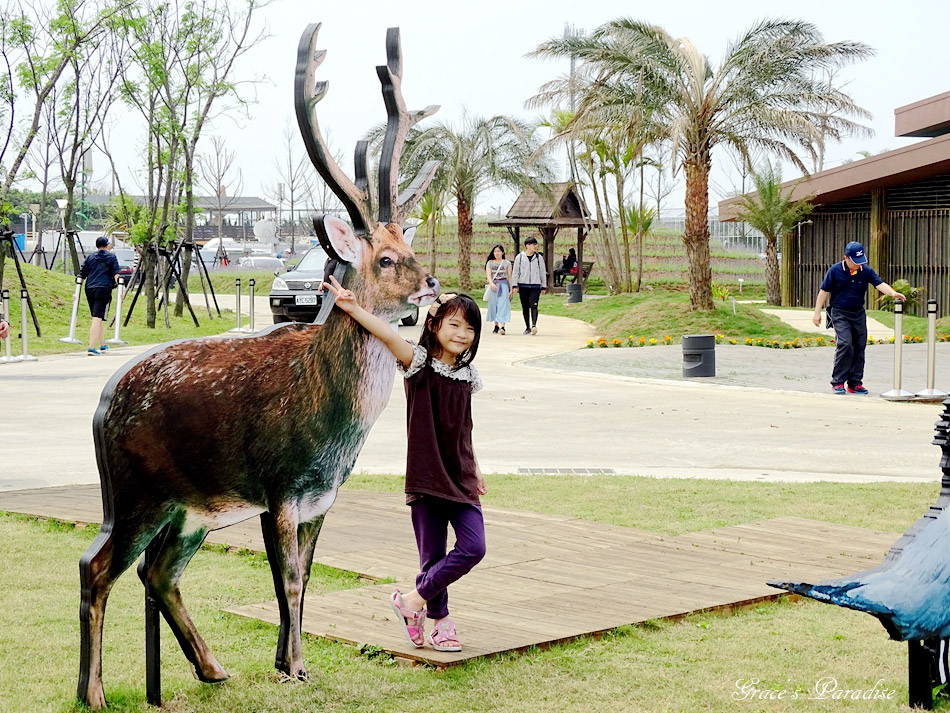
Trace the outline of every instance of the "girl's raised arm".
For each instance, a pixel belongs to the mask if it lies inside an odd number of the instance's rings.
[[[331,283],[323,282],[322,287],[334,294],[336,306],[345,312],[385,344],[404,367],[408,368],[411,364],[414,354],[413,346],[399,335],[384,321],[361,307],[356,301],[353,292],[342,287],[332,274],[330,278]]]

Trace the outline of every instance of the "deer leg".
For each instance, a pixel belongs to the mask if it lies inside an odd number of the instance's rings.
[[[302,631],[302,619],[305,593],[310,578],[313,556],[316,544],[324,519],[324,514],[314,520],[299,524],[297,532],[301,578],[300,627]],[[288,627],[281,625],[276,660],[278,669],[286,670],[287,664],[287,641]],[[275,580],[275,587],[279,591],[280,587]],[[282,606],[287,606],[285,601]]]
[[[204,528],[185,533],[179,523],[172,522],[153,566],[145,572],[143,559],[138,571],[140,578],[154,589],[163,615],[186,657],[191,663],[199,680],[208,683],[218,683],[230,677],[217,661],[198,632],[182,601],[179,584],[183,571],[203,542],[208,531]]]
[[[300,620],[302,607],[303,581],[300,553],[297,537],[298,525],[294,511],[290,506],[285,506],[276,513],[269,512],[261,514],[262,530],[267,554],[275,586],[281,621],[275,667],[290,676],[303,680],[307,677],[302,658],[301,627]]]
[[[102,680],[102,646],[104,615],[108,596],[115,581],[132,564],[154,535],[165,523],[128,523],[120,521],[116,523],[104,523],[103,529],[80,559],[81,600],[80,615],[80,668],[77,693],[78,699],[94,709],[106,706]]]

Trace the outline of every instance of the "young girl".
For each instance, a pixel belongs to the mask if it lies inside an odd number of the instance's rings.
[[[506,334],[505,328],[506,324],[511,318],[509,297],[512,268],[511,263],[505,259],[505,251],[502,245],[498,244],[493,247],[486,261],[486,274],[491,291],[489,296],[487,310],[487,321],[495,322],[493,333]]]
[[[336,296],[336,305],[387,345],[396,358],[397,366],[405,377],[408,414],[408,452],[405,490],[419,552],[421,570],[414,591],[403,594],[397,589],[390,598],[391,605],[408,640],[419,649],[427,641],[438,651],[461,651],[461,646],[453,622],[449,617],[447,587],[469,572],[485,555],[484,524],[478,496],[488,492],[472,447],[471,395],[483,386],[477,372],[471,363],[477,351],[481,329],[481,313],[475,301],[467,295],[443,295],[429,309],[418,344],[407,341],[394,332],[388,324],[357,305],[353,293],[345,289],[331,276],[332,284],[323,286]],[[446,554],[448,523],[456,534],[455,548]],[[426,617],[435,621],[433,629],[426,638],[424,628]]]

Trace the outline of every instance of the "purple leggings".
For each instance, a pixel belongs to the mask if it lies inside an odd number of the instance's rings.
[[[416,577],[416,590],[427,603],[427,618],[440,619],[448,616],[448,600],[447,587],[469,572],[484,557],[486,548],[483,516],[479,506],[454,502],[430,496],[426,496],[410,504],[412,520],[419,553],[421,573]],[[454,549],[446,555],[449,522],[455,532],[456,540]]]

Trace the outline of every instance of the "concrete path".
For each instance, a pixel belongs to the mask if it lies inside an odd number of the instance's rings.
[[[825,329],[826,320],[824,310],[822,314],[821,327],[816,327],[812,321],[814,309],[791,309],[787,308],[777,309],[761,307],[760,311],[778,318],[787,324],[802,332],[820,334],[834,337],[834,329]],[[870,317],[867,320],[868,334],[876,339],[889,339],[895,335],[893,329]]]
[[[522,336],[516,322],[505,338],[485,331],[476,363],[487,388],[474,398],[475,446],[486,473],[510,473],[525,469],[606,469],[618,474],[797,481],[938,480],[938,450],[930,444],[939,405],[889,403],[878,399],[783,390],[761,380],[763,359],[788,357],[788,363],[809,350],[781,352],[738,346],[735,384],[666,381],[589,368],[589,363],[546,363],[533,360],[575,350],[594,334],[590,327],[575,320],[542,315],[539,336]],[[35,363],[0,365],[0,432],[3,441],[0,459],[0,490],[98,482],[91,433],[91,421],[103,384],[120,365],[146,347],[126,347],[95,359],[77,355],[48,356]],[[403,474],[405,459],[405,403],[402,383],[395,379],[392,397],[356,463],[357,472]],[[648,349],[581,350],[562,358],[620,358]],[[807,377],[824,390],[827,376],[816,367]],[[813,349],[814,355],[830,362],[831,350]],[[419,334],[417,327],[399,329],[409,339]],[[889,357],[887,347],[875,347],[869,353]]]

